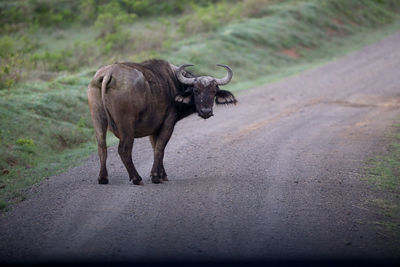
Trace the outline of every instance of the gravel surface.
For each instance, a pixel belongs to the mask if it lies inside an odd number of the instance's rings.
[[[239,105],[232,107],[216,107],[215,116],[207,120],[192,116],[179,122],[166,149],[165,166],[170,181],[158,185],[152,184],[149,177],[152,161],[151,145],[148,138],[135,139],[133,161],[144,180],[145,186],[135,186],[128,182],[128,175],[114,147],[109,148],[108,168],[110,185],[97,185],[99,163],[96,155],[91,156],[87,161],[63,174],[51,177],[31,189],[27,199],[0,217],[0,258],[2,262],[67,260],[100,261],[151,260],[322,259],[400,259],[399,241],[379,232],[373,223],[379,215],[365,204],[370,195],[370,189],[360,179],[364,160],[383,149],[386,134],[400,113],[400,32],[379,42],[326,65],[278,82],[238,94]]]

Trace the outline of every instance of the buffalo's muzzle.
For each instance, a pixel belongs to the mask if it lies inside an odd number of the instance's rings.
[[[199,113],[199,117],[200,116],[205,119],[209,118],[209,117],[213,116],[213,112],[211,108],[202,108]]]

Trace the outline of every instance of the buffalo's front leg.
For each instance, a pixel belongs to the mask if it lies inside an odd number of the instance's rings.
[[[138,173],[132,161],[133,138],[124,138],[120,140],[118,148],[118,152],[121,158],[121,159],[125,166],[128,172],[131,181],[136,185],[143,185],[142,179]]]
[[[174,113],[167,114],[168,115],[159,131],[154,135],[150,136],[150,140],[152,144],[154,152],[154,160],[151,172],[151,179],[153,183],[162,183],[162,181],[168,181],[167,175],[165,171],[163,163],[164,153],[165,148],[172,134],[176,120],[176,117]]]
[[[154,163],[151,173],[152,181],[154,183],[160,183],[163,181],[168,181],[167,175],[164,168],[163,164],[163,160],[162,159],[158,161],[160,163],[155,167]],[[159,156],[159,154],[158,152],[156,156],[156,145],[158,137],[158,135],[156,134],[150,136],[150,140],[153,148],[154,154],[154,160],[155,162],[155,158]],[[163,156],[164,152],[161,152],[162,156],[163,159]]]

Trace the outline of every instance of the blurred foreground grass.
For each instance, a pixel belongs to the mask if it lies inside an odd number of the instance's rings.
[[[387,138],[391,141],[387,146],[387,152],[370,159],[366,164],[366,171],[365,180],[372,184],[375,192],[375,197],[369,197],[368,205],[377,208],[380,215],[379,221],[373,222],[385,230],[399,238],[400,238],[400,124],[396,124],[394,132]]]
[[[263,0],[223,1],[201,1],[197,4],[180,1],[165,1],[171,8],[159,16],[150,12],[143,3],[153,3],[158,1],[140,1],[144,6],[135,7],[141,12],[135,13],[125,5],[136,1],[102,1],[100,6],[93,6],[94,1],[81,1],[88,6],[80,6],[79,16],[74,16],[64,10],[59,10],[49,1],[12,1],[16,5],[27,5],[27,10],[36,10],[28,4],[35,2],[50,5],[46,16],[39,16],[35,19],[25,20],[17,14],[9,15],[6,22],[2,24],[0,42],[0,123],[0,208],[5,208],[7,203],[24,198],[23,189],[49,175],[60,172],[77,163],[95,150],[95,140],[87,104],[86,87],[97,66],[118,61],[139,61],[153,57],[163,58],[174,64],[191,63],[196,65],[195,72],[223,76],[225,72],[213,66],[217,63],[229,64],[235,72],[234,78],[228,89],[235,91],[244,89],[305,70],[379,39],[400,29],[397,12],[400,7],[400,2],[393,0],[354,0],[310,1],[290,0],[283,1]],[[2,0],[0,4],[2,14],[13,9]],[[71,5],[69,1],[60,1],[58,5]]]

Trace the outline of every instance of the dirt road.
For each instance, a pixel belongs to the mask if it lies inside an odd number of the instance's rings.
[[[365,204],[371,193],[366,184],[360,181],[362,162],[375,152],[381,152],[385,134],[400,114],[400,32],[362,50],[318,68],[285,80],[238,94],[239,104],[235,107],[216,108],[215,116],[205,121],[196,116],[191,116],[178,123],[172,138],[167,147],[165,165],[170,181],[160,185],[151,184],[149,174],[152,162],[151,146],[147,138],[137,139],[134,146],[134,161],[146,184],[142,187],[132,185],[114,147],[109,149],[109,185],[97,185],[98,163],[97,155],[66,173],[52,177],[34,188],[26,200],[0,218],[0,261],[29,260],[96,260],[213,259],[250,259],[399,258],[398,241],[379,233],[373,224],[377,214]]]

